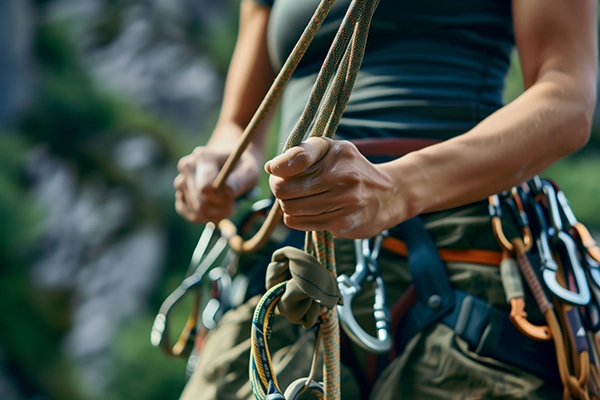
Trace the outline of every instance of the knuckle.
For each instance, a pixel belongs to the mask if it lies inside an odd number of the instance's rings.
[[[337,180],[340,185],[345,186],[353,186],[361,182],[361,174],[357,170],[351,169],[346,169],[338,173]]]
[[[198,156],[203,154],[205,150],[205,147],[203,146],[198,146],[193,149],[192,154]]]
[[[177,164],[177,168],[179,172],[184,173],[192,167],[194,163],[192,158],[189,156],[185,156],[180,159]]]
[[[272,192],[275,196],[276,197],[280,197],[284,190],[285,184],[283,180],[272,176],[269,179],[269,185]]]

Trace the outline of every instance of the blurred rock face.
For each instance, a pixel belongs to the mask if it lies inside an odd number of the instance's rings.
[[[125,324],[147,317],[149,299],[156,288],[171,252],[168,235],[175,231],[172,183],[179,144],[191,141],[183,133],[194,133],[194,142],[200,144],[199,132],[207,130],[207,116],[214,113],[221,99],[223,67],[226,61],[215,61],[215,41],[222,38],[211,36],[230,7],[228,1],[188,0],[0,0],[0,136],[6,125],[14,124],[15,136],[22,138],[27,147],[23,185],[36,209],[40,241],[26,278],[37,293],[69,293],[68,307],[61,307],[60,314],[68,317],[68,324],[60,338],[58,357],[77,370],[76,388],[88,399],[110,390],[121,360],[114,353],[116,337]],[[38,372],[24,369],[15,373],[11,367],[13,353],[5,356],[0,342],[0,399],[29,399],[26,386],[37,379]],[[115,109],[101,111],[96,118],[88,109],[99,110],[99,106],[117,108],[130,103],[143,107],[152,118],[142,128],[117,121]],[[43,48],[45,55],[57,53],[82,69],[86,79],[76,80],[73,73],[46,65],[37,52],[50,43],[58,48]],[[143,129],[152,130],[157,115],[177,129],[153,135]],[[53,41],[38,42],[40,27],[50,26],[61,35]],[[33,125],[17,124],[20,111],[34,109]],[[100,102],[97,88],[115,102]],[[50,386],[41,385],[33,391],[52,394]],[[149,347],[149,327],[140,340]],[[93,88],[86,87],[88,75],[94,80]],[[232,36],[231,24],[228,20],[224,29]],[[17,373],[23,384],[12,384]],[[63,29],[67,30],[69,41],[63,38]],[[72,51],[71,41],[79,51]]]
[[[225,7],[224,3],[205,0],[160,0],[138,1],[72,0],[55,0],[50,9],[51,18],[56,21],[69,20],[72,24],[72,37],[83,51],[84,61],[100,86],[123,96],[150,109],[185,131],[197,131],[205,126],[205,118],[220,101],[223,83],[201,48],[216,38],[209,37],[210,27],[220,22]]]

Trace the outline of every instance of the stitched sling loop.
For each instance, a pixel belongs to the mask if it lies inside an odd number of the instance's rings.
[[[350,96],[363,58],[371,19],[380,0],[353,0],[350,5],[328,52],[301,117],[288,139],[283,151],[300,144],[312,127],[309,137],[325,136],[330,138],[334,135]],[[270,288],[258,304],[253,320],[250,377],[254,395],[258,400],[284,398],[277,382],[271,362],[267,340],[270,332],[270,322],[275,306],[286,290],[287,280]],[[299,41],[293,50],[250,123],[243,134],[237,149],[228,159],[213,185],[217,189],[221,189],[226,179],[267,114],[273,106],[333,4],[333,0],[322,0]],[[323,340],[324,354],[324,398],[334,400],[340,399],[340,383],[339,326],[336,307],[325,308],[320,317],[319,338]],[[315,257],[315,268],[325,267],[334,278],[336,277],[335,259],[333,249],[333,237],[327,232],[306,232],[305,252]],[[281,216],[280,204],[276,201],[264,224],[256,235],[245,243],[239,238],[230,241],[231,247],[240,252],[251,252],[262,246]],[[309,389],[314,383],[310,376],[299,392]]]

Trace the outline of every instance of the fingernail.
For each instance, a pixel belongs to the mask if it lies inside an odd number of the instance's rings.
[[[265,172],[269,173],[267,174],[272,174],[271,161],[273,160],[270,160],[266,162],[264,166]]]

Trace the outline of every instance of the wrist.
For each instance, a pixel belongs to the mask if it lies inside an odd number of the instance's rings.
[[[380,165],[381,171],[391,179],[393,188],[390,190],[389,211],[389,223],[390,227],[394,226],[424,212],[426,205],[422,195],[424,179],[421,176],[421,170],[418,163],[418,157],[415,157],[416,153],[411,153],[399,159],[386,163]]]
[[[219,152],[232,152],[238,144],[243,133],[243,128],[239,125],[232,121],[219,121],[216,126],[207,143],[206,147]]]

